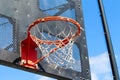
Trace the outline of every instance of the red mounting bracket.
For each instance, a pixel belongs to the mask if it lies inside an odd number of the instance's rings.
[[[38,47],[34,41],[32,40],[30,36],[28,36],[27,39],[26,39],[22,41],[21,41],[20,45],[20,49],[21,59],[20,65],[31,68],[35,69],[39,69],[38,68],[37,64],[34,64],[35,61],[37,61],[37,50],[36,52],[35,48]]]

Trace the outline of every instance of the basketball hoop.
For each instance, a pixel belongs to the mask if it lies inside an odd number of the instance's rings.
[[[70,18],[58,16],[48,16],[50,17],[41,18],[36,20],[28,26],[28,30],[27,32],[28,34],[27,39],[23,40],[21,43],[21,65],[31,68],[37,69],[36,64],[44,60],[48,63],[53,65],[62,66],[68,65],[74,62],[74,60],[72,56],[72,47],[76,37],[80,35],[81,29],[82,29],[79,23],[76,21]],[[41,53],[42,54],[40,58],[37,58],[37,53],[35,49],[38,47],[40,49]],[[65,63],[64,64],[64,65],[61,64]]]

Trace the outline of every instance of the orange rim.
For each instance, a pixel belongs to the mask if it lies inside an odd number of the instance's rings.
[[[71,38],[73,39],[74,38],[79,35],[80,35],[81,30],[80,26],[81,27],[79,23],[76,21],[70,18],[58,16],[48,16],[50,17],[40,18],[36,20],[28,26],[28,36],[30,36],[30,32],[31,28],[37,26],[35,25],[39,24],[43,22],[51,21],[55,20],[54,21],[56,20],[57,22],[57,20],[70,22],[74,24],[75,26],[76,24],[77,29],[78,29],[76,33],[71,36],[67,37],[62,40],[55,40],[53,41],[49,40],[45,41],[47,40],[41,40],[34,36],[31,36],[31,38],[36,40],[40,43],[38,44],[44,44],[42,43],[49,44],[56,44],[56,45],[60,43],[61,44],[60,42],[64,42],[62,43],[67,44]],[[62,44],[62,46],[63,46],[63,45]],[[60,45],[60,47],[61,47],[61,46]]]

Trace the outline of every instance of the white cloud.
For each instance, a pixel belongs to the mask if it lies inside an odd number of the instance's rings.
[[[103,53],[97,56],[91,57],[90,58],[90,66],[91,70],[92,80],[112,80],[111,69],[109,61],[108,53],[106,52],[104,53]]]
[[[41,77],[37,80],[52,80],[54,79],[50,79],[52,78],[41,76],[43,77]]]
[[[105,75],[103,78],[103,80],[113,80],[113,78],[109,75]]]
[[[120,59],[120,54],[116,54],[115,56],[118,69],[119,73],[119,77],[120,75],[120,61],[119,63]]]
[[[96,74],[92,72],[91,74],[92,80],[98,80],[97,75]]]

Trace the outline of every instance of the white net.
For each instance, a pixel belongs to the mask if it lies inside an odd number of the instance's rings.
[[[59,65],[59,67],[68,68],[72,69],[73,67],[74,62],[75,64],[75,59],[73,57],[73,44],[75,40],[76,39],[69,39],[67,43],[63,43],[62,40],[64,40],[66,38],[70,37],[77,32],[77,27],[73,24],[69,22],[63,21],[46,21],[48,22],[43,22],[37,25],[30,30],[31,34],[36,37],[40,39],[40,40],[51,41],[61,41],[62,44],[60,45],[65,45],[60,47],[57,50],[52,52],[52,54],[51,54],[43,60],[46,62],[51,65],[55,68],[57,68]],[[37,46],[39,47],[41,53],[40,54],[41,56],[45,56],[47,54],[52,50],[57,47],[58,47],[59,43],[58,45],[55,43],[47,44],[43,43]]]

